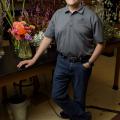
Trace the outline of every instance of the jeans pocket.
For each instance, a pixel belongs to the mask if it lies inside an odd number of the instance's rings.
[[[83,70],[88,70],[92,67],[87,68],[82,65],[84,64],[81,64]]]

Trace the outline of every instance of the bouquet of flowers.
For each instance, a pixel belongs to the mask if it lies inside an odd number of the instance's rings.
[[[17,21],[13,22],[12,26],[9,30],[9,31],[12,35],[14,39],[15,38],[13,42],[14,42],[15,51],[16,49],[18,53],[18,57],[23,58],[28,58],[32,57],[32,53],[30,48],[29,43],[32,39],[32,34],[35,28],[35,26],[33,25],[29,25],[24,21]]]
[[[13,23],[12,28],[9,29],[9,31],[13,36],[13,38],[14,36],[16,40],[32,40],[32,35],[31,37],[32,32],[35,28],[36,27],[32,25],[28,25],[25,21],[22,21],[18,22],[20,21],[16,21],[14,22]]]

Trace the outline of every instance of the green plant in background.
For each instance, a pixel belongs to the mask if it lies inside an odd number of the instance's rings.
[[[5,17],[6,18],[8,23],[9,23],[10,26],[12,26],[12,24],[15,19],[15,5],[14,7],[15,3],[14,5],[14,0],[0,0],[1,10],[2,15],[3,13],[2,18]],[[25,5],[25,0],[23,0],[22,7],[22,12],[23,12]]]
[[[114,35],[114,25],[117,23],[118,19],[118,6],[116,1],[116,3],[111,0],[92,0],[92,1],[94,8],[95,11],[101,19],[103,23],[104,29],[104,36],[106,40],[110,40],[110,37],[111,39]]]
[[[113,0],[92,0],[92,6],[93,6],[95,11],[99,16],[103,22],[104,24],[104,22],[107,23],[105,22],[111,23],[115,23],[113,22],[117,21],[118,17],[118,7],[117,2],[113,2]]]
[[[2,17],[0,17],[0,36],[4,35],[3,34],[3,29],[2,24],[3,22]],[[0,3],[0,16],[3,16],[2,15],[2,8]]]
[[[7,20],[7,22],[9,23],[10,27],[13,21],[14,17],[11,12],[11,1],[5,0],[1,0],[1,3],[3,14],[5,14],[5,16]],[[12,0],[12,4],[13,4],[13,0]],[[12,12],[14,12],[13,10]]]
[[[0,40],[3,34],[3,31],[1,23],[0,26]]]

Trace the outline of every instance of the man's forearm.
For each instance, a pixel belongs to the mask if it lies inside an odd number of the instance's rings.
[[[90,59],[89,60],[90,63],[94,63],[98,57],[99,57],[102,52],[104,48],[104,44],[102,44],[98,43],[96,46],[96,47]]]
[[[35,61],[39,58],[39,57],[47,48],[50,44],[52,40],[51,38],[44,37],[44,38],[40,44],[40,45],[37,51],[36,52],[36,53],[32,59]]]

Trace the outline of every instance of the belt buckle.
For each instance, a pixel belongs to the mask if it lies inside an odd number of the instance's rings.
[[[82,61],[81,60],[80,58],[75,57],[71,57],[70,56],[69,61],[73,63],[78,62]]]
[[[70,62],[75,63],[76,59],[74,57],[70,57],[69,60]]]

